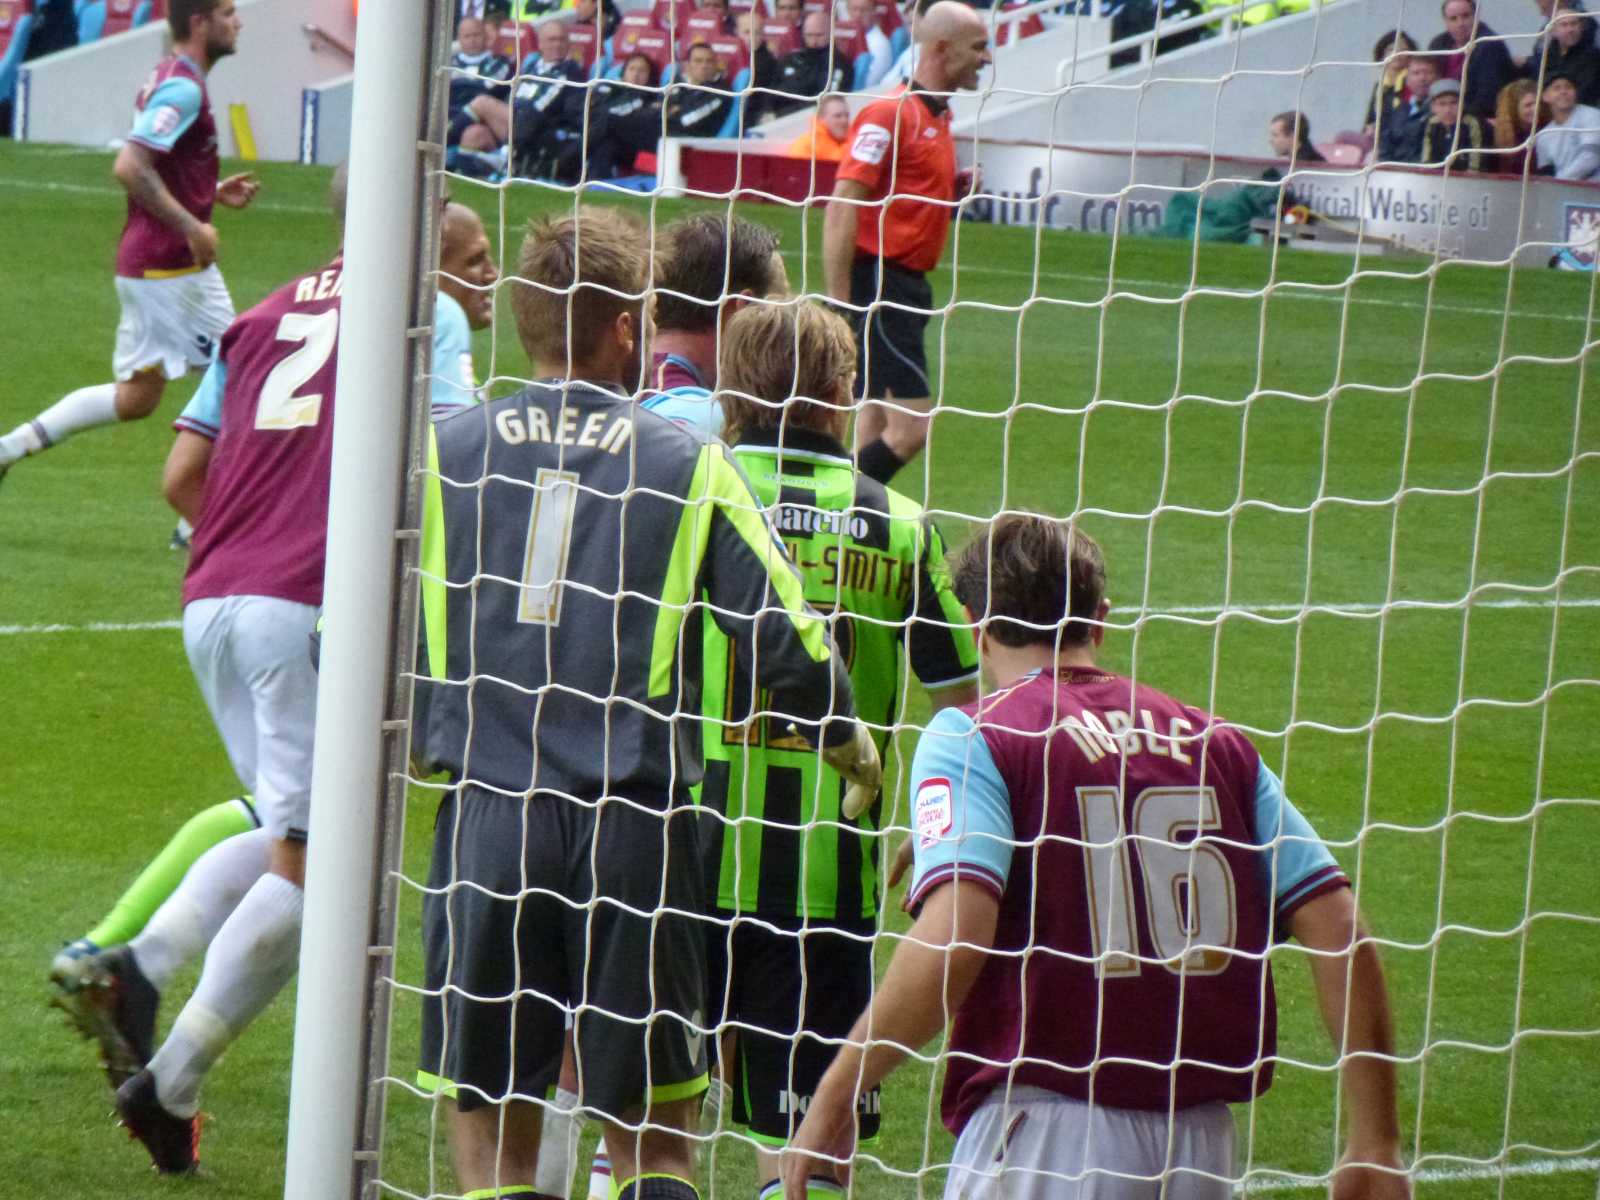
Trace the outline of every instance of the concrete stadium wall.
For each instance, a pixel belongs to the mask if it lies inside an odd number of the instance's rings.
[[[334,165],[347,159],[352,125],[353,73],[308,87],[302,91],[300,162]]]
[[[294,161],[300,156],[302,89],[349,71],[349,60],[306,35],[304,25],[315,24],[350,45],[354,37],[354,21],[349,0],[241,0],[238,7],[243,20],[238,53],[218,64],[207,81],[223,154],[238,152],[227,114],[230,103],[247,105],[257,151],[261,159]],[[29,62],[21,72],[13,129],[18,140],[102,146],[124,137],[131,123],[133,99],[154,65],[167,51],[169,36],[164,21]]]

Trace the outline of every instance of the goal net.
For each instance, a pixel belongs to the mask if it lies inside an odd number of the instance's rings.
[[[1150,4],[1047,0],[979,10],[995,60],[950,106],[959,164],[978,173],[929,282],[927,443],[893,481],[958,548],[1002,511],[1070,518],[1104,547],[1110,604],[1101,665],[1221,716],[1249,737],[1348,876],[1388,977],[1401,1151],[1419,1194],[1593,1196],[1600,1156],[1600,900],[1589,849],[1600,813],[1590,736],[1600,716],[1600,436],[1590,375],[1600,189],[1539,173],[1566,151],[1546,85],[1563,72],[1532,7],[1483,0],[1457,49],[1451,4]],[[472,58],[454,60],[452,4],[414,0],[426,13],[428,135],[418,156],[423,235],[417,324],[426,326],[438,280],[436,207],[445,195],[482,216],[501,278],[473,359],[486,403],[533,381],[510,307],[519,247],[530,218],[592,204],[626,209],[656,240],[683,215],[708,211],[773,229],[795,297],[826,296],[824,210],[837,170],[819,149],[838,137],[814,126],[817,109],[785,93],[784,55],[821,43],[846,69],[830,81],[854,112],[915,61],[916,10],[808,3],[786,34],[778,8],[680,11],[670,3],[556,10],[573,77],[551,86],[534,23],[490,24],[488,49],[521,63],[499,118],[450,118],[450,92],[477,79]],[[364,1024],[348,1036],[369,1047],[352,1171],[370,1197],[455,1195],[449,1082],[419,1062],[421,1014],[431,995],[420,932],[424,899],[473,890],[470,880],[429,878],[434,816],[452,783],[405,769],[394,754],[385,781]],[[1271,1090],[1232,1108],[1237,1147],[1225,1177],[1236,1190],[1312,1193],[1328,1187],[1361,1099],[1340,1091],[1343,1017],[1329,1037],[1306,949],[1290,939],[1273,945],[1277,1034]],[[879,1136],[855,1158],[855,1196],[943,1195],[954,1147],[940,1116],[947,1042],[936,1036],[884,1083]],[[910,824],[910,760],[934,709],[904,658],[894,667],[881,816],[860,835],[875,899],[873,967],[879,978],[912,923],[883,877]],[[1084,831],[1082,851],[1104,865],[1150,841],[1181,861],[1170,896],[1128,902],[1135,957],[1166,970],[1146,928],[1157,903],[1173,907],[1180,948],[1200,937],[1193,832],[1146,837],[1113,821],[1103,843]],[[734,1118],[743,1098],[717,1084],[696,1135],[702,1196],[755,1196],[763,1142]],[[438,572],[402,538],[387,735],[407,738],[419,585]],[[684,120],[691,85],[716,108],[717,128],[636,148],[601,113],[626,83],[661,123]],[[416,336],[403,526],[419,528],[422,493],[440,479],[426,452],[429,361]],[[570,1195],[585,1197],[598,1127],[586,1125],[570,1165]],[[1430,70],[1374,56],[1374,43],[1401,32]],[[696,1031],[712,1047],[750,1025],[705,1012]],[[688,706],[667,716],[721,739],[727,728]],[[725,825],[762,831],[782,821],[759,807]],[[539,124],[578,93],[576,125]],[[690,80],[690,48],[702,42],[716,62]],[[1050,1022],[1105,1021],[1107,1013],[1059,1011]],[[711,940],[732,940],[733,921],[707,917]],[[357,143],[406,133],[356,124]],[[1538,145],[1516,105],[1532,93]],[[521,900],[549,893],[551,881],[528,878]],[[493,681],[497,662],[481,658],[471,679]],[[1039,892],[1036,903],[1091,903]]]

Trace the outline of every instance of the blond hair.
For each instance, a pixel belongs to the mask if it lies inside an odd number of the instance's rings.
[[[636,329],[641,329],[644,304],[651,272],[650,246],[644,228],[616,209],[582,206],[572,215],[542,217],[531,221],[519,254],[516,278],[510,281],[512,309],[524,351],[536,362],[573,364],[587,361],[599,348],[601,332],[623,313],[633,314]]]
[[[848,386],[856,370],[856,345],[849,325],[835,313],[815,303],[787,300],[780,303],[751,303],[733,315],[724,327],[719,358],[719,384],[725,436],[730,443],[753,431],[787,426],[838,435],[845,413],[832,401],[841,380]]]

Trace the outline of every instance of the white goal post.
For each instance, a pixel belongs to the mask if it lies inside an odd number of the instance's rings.
[[[382,1095],[368,1066],[387,1057],[387,991],[371,986],[392,938],[393,906],[382,904],[384,852],[402,833],[410,662],[415,600],[396,588],[415,556],[415,540],[396,536],[418,522],[402,519],[406,455],[427,420],[426,385],[432,317],[432,266],[436,260],[437,162],[430,159],[428,74],[449,42],[449,4],[432,0],[386,0],[365,4],[359,18],[352,125],[382,135],[352,137],[344,246],[345,270],[330,497],[324,633],[321,639],[317,729],[306,897],[295,1027],[284,1197],[335,1200],[361,1195],[376,1160],[382,1125]]]

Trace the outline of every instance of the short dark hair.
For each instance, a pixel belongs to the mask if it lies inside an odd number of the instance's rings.
[[[1303,113],[1296,110],[1289,110],[1275,115],[1271,120],[1271,125],[1282,125],[1290,131],[1297,147],[1303,147],[1310,142],[1309,122]]]
[[[773,259],[778,247],[778,236],[766,227],[741,218],[705,213],[684,217],[667,225],[660,235],[664,261],[656,282],[656,325],[662,330],[703,331],[715,327],[722,300],[746,291],[757,297],[767,296],[779,285]]]
[[[1004,514],[982,528],[951,562],[954,594],[990,636],[1009,647],[1083,645],[1089,642],[1105,593],[1105,567],[1099,544],[1074,524],[1033,514]]]
[[[173,38],[178,41],[187,40],[191,32],[191,25],[193,17],[210,17],[223,0],[169,0],[168,13],[168,21]]]
[[[651,264],[648,240],[644,228],[617,209],[584,205],[569,215],[542,217],[531,222],[520,251],[516,277],[511,282],[511,302],[520,339],[530,358],[537,362],[583,363],[599,347],[600,331],[624,311],[641,321]]]

